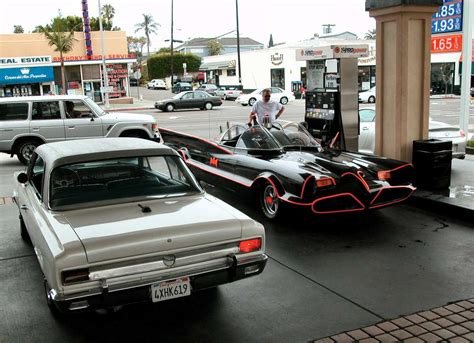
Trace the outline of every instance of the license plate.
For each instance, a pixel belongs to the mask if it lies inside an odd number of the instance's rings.
[[[151,287],[152,297],[152,302],[157,302],[191,295],[191,290],[189,277],[185,277],[174,280],[167,281],[152,285]]]

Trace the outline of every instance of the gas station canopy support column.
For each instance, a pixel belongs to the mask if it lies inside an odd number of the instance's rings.
[[[431,22],[432,16],[443,3],[443,0],[366,0],[366,9],[372,17],[376,18],[376,48],[377,52],[376,69],[376,111],[377,115],[376,126],[376,154],[409,162],[412,160],[412,146],[414,140],[428,138],[429,108]]]

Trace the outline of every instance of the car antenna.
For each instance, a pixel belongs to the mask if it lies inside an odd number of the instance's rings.
[[[151,208],[147,206],[143,206],[140,204],[137,205],[142,209],[143,214],[144,213],[149,213],[151,212]]]

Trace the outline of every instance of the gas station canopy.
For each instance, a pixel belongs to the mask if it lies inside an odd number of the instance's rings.
[[[369,46],[366,44],[359,45],[335,45],[296,49],[296,61],[320,60],[324,59],[347,58],[351,58],[368,57]]]

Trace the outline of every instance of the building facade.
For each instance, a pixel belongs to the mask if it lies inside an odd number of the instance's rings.
[[[22,34],[6,34],[0,35],[0,97],[37,95],[56,94],[64,93],[69,94],[87,95],[97,102],[101,102],[104,90],[108,92],[110,98],[128,97],[129,93],[129,72],[132,64],[137,62],[135,56],[128,53],[126,35],[125,31],[103,31],[104,39],[105,63],[107,67],[109,89],[103,88],[105,84],[101,51],[101,37],[100,32],[91,32],[89,48],[87,48],[83,32],[76,32],[74,36],[75,40],[72,51],[63,56],[65,71],[66,84],[62,85],[60,54],[49,46],[45,37],[40,33]],[[87,50],[92,50],[92,54],[87,55]]]
[[[217,39],[209,38],[195,38],[190,40],[179,46],[175,50],[178,52],[187,53],[191,53],[200,57],[209,56],[209,50],[208,45],[210,41],[217,40],[221,44],[223,49],[221,52],[221,54],[237,53],[237,38],[221,38]],[[263,49],[264,45],[250,38],[246,37],[241,37],[239,41],[240,49],[241,52]]]
[[[341,39],[340,34],[330,37],[315,37],[309,40],[287,45],[277,46],[270,48],[251,51],[241,52],[241,64],[242,84],[244,89],[253,89],[275,86],[290,90],[295,90],[298,83],[302,82],[306,87],[306,61],[296,61],[296,50],[306,47],[315,47],[329,45],[347,45],[368,44],[370,56],[358,59],[358,71],[359,91],[367,90],[375,86],[376,78],[376,47],[375,40],[363,40],[355,39]],[[457,37],[455,41],[447,43],[445,35],[445,42],[439,43],[439,37],[432,38],[431,68],[431,86],[433,94],[459,94],[460,90],[461,70],[462,61],[461,54],[461,38]],[[206,72],[208,81],[221,85],[238,85],[237,54],[232,53],[221,55],[203,57],[200,69]]]

